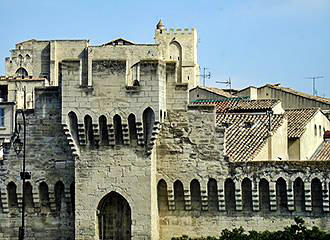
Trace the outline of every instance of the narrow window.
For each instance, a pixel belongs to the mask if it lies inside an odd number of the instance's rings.
[[[218,188],[217,183],[215,179],[211,178],[212,179],[209,179],[207,187],[208,187],[208,207],[209,211],[214,212],[218,211],[219,207],[218,202]]]
[[[94,145],[94,138],[93,131],[92,118],[88,115],[86,115],[84,119],[85,130],[86,142],[87,145],[92,146]]]
[[[314,214],[319,214],[323,212],[323,208],[322,191],[322,185],[319,179],[317,178],[312,179],[311,188],[312,206],[312,210]]]
[[[33,208],[33,200],[32,187],[30,182],[26,182],[25,185],[25,189],[24,193],[25,203],[26,208]]]
[[[269,186],[269,182],[265,179],[261,179],[259,183],[259,201],[260,209],[262,212],[266,212],[270,211],[270,201]]]
[[[5,127],[5,118],[4,113],[5,115],[4,111],[4,108],[0,108],[0,127]]]
[[[252,184],[250,179],[246,178],[244,178],[241,185],[242,189],[242,203],[243,211],[252,211]]]
[[[152,134],[152,132],[155,120],[155,115],[153,110],[149,107],[148,108],[144,110],[143,115],[143,120],[144,138],[145,144],[146,146],[149,145]]]
[[[158,204],[158,208],[160,215],[168,210],[168,198],[167,189],[167,185],[165,181],[166,180],[161,179],[158,183],[157,188]]]
[[[131,144],[136,144],[137,142],[137,134],[136,123],[136,119],[134,114],[130,114],[128,118],[129,131],[130,141]]]
[[[123,135],[122,126],[121,117],[117,114],[116,114],[113,119],[114,128],[115,134],[115,144],[118,145],[122,145],[123,143]]]
[[[49,196],[49,191],[48,186],[45,182],[41,182],[39,186],[39,196],[41,208],[47,209],[47,207],[48,209],[50,205]]]
[[[100,144],[103,145],[108,145],[109,143],[108,133],[107,120],[105,116],[103,115],[99,117],[99,123],[100,139],[101,137],[100,142]]]
[[[17,196],[17,191],[16,193],[17,188],[15,183],[11,182],[7,185],[8,202],[9,208],[16,208],[18,207]]]
[[[199,180],[193,179],[190,184],[191,200],[191,204],[192,210],[200,211],[201,209],[201,196],[200,185],[198,181]]]
[[[301,178],[297,178],[294,182],[294,199],[295,211],[299,212],[303,212],[305,209],[305,199],[304,184]]]
[[[322,134],[322,128],[320,124],[319,126],[319,135],[321,138]]]
[[[176,210],[184,210],[185,206],[184,195],[183,183],[182,185],[181,181],[177,180],[174,184],[174,197]]]
[[[226,209],[228,213],[231,212],[235,211],[236,204],[235,201],[235,185],[232,179],[228,178],[225,182],[225,201]]]
[[[283,213],[283,212],[287,212],[288,208],[287,201],[287,186],[285,181],[283,178],[279,178],[276,182],[276,194],[277,206],[277,210]]]
[[[317,136],[317,127],[318,126],[314,125],[314,135]]]
[[[59,181],[55,184],[54,193],[55,191],[55,195],[56,211],[59,212],[60,212],[64,203],[65,196],[64,193],[64,184],[60,181]]]
[[[69,129],[72,136],[72,137],[77,145],[79,144],[78,137],[78,122],[76,114],[74,112],[70,112],[68,115],[69,121]]]

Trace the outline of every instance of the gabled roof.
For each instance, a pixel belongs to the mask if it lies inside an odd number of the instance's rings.
[[[104,46],[111,45],[136,45],[133,42],[126,40],[122,38],[119,38],[115,39],[107,43],[103,44]]]
[[[227,92],[222,89],[213,87],[204,87],[198,86],[194,88],[189,91],[192,91],[199,88],[200,89],[213,93],[222,97],[228,98],[232,98],[235,97],[235,96]]]
[[[278,84],[268,84],[259,88],[268,87],[275,89],[292,94],[306,98],[321,102],[330,105],[330,99],[328,98],[323,98],[318,96],[314,96],[304,93],[300,92],[290,88],[284,87],[282,87]]]
[[[302,136],[306,129],[306,126],[308,123],[316,114],[321,109],[317,108],[301,108],[299,109],[290,109],[285,111],[286,116],[287,114],[288,122],[288,138],[298,138]]]
[[[311,160],[316,161],[330,161],[330,141],[324,141],[319,147],[316,151],[311,158]]]
[[[280,103],[280,100],[270,99],[252,100],[248,100],[241,98],[229,98],[231,99],[213,100],[196,100],[192,101],[192,104],[204,104],[202,105],[211,104],[216,105],[216,109],[217,113],[230,112],[264,112],[268,110],[270,110],[278,104]]]
[[[243,114],[227,113],[217,114],[217,118],[216,120],[218,125],[226,127],[225,134],[225,152],[229,157],[230,161],[249,161],[253,160],[265,145],[268,137],[269,137],[269,117],[264,114]],[[285,116],[283,114],[279,115],[272,115],[272,126],[271,131],[276,132],[279,127],[283,124]]]

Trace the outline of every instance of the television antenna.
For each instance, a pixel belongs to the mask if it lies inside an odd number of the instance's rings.
[[[208,70],[208,72],[205,71],[209,68],[205,68],[204,66],[203,70],[203,74],[199,75],[197,75],[203,77],[203,87],[205,87],[205,82],[206,78],[209,79],[211,78],[211,74]]]
[[[230,76],[227,81],[216,81],[216,83],[225,84],[227,85],[225,86],[229,86],[229,90],[231,95],[232,86],[232,82]]]
[[[315,80],[317,79],[324,78],[324,76],[313,76],[311,77],[304,77],[307,79],[312,79],[313,81],[313,96],[316,96],[317,92],[315,86]]]

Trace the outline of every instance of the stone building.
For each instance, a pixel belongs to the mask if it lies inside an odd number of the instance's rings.
[[[87,40],[68,41],[64,40],[39,41],[33,40],[17,44],[10,57],[6,59],[6,76],[2,85],[9,85],[12,79],[28,84],[34,79],[45,79],[44,84],[31,86],[34,97],[32,110],[26,111],[27,125],[27,171],[31,172],[32,178],[25,184],[26,226],[26,239],[167,239],[184,234],[192,236],[218,235],[221,229],[243,226],[248,229],[263,230],[274,230],[289,225],[294,216],[303,216],[307,222],[325,229],[330,229],[329,206],[329,160],[330,124],[320,109],[303,108],[301,115],[283,109],[281,101],[277,99],[249,100],[242,98],[228,98],[189,102],[189,90],[197,87],[199,71],[197,60],[197,30],[166,29],[161,21],[156,25],[155,44],[139,44],[120,38],[98,46],[90,46]],[[0,165],[0,239],[17,239],[22,203],[22,182],[19,178],[22,156],[16,155],[9,140],[3,143],[4,153]],[[6,98],[8,103],[16,104],[16,108],[25,108],[21,98],[10,98],[9,89]],[[297,125],[295,115],[300,115],[302,123]],[[304,119],[304,111],[310,113],[308,118]]]

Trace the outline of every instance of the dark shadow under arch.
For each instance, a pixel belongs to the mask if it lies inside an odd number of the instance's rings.
[[[84,118],[85,136],[86,134],[85,140],[86,138],[86,145],[93,146],[94,146],[94,136],[93,129],[92,118],[88,115],[87,114]]]
[[[269,186],[269,182],[265,179],[264,178],[260,180],[259,185],[259,201],[260,211],[264,213],[270,211],[270,199]]]
[[[166,212],[168,211],[168,200],[167,187],[167,183],[164,181],[166,180],[160,179],[157,186],[157,192],[158,208],[159,212],[161,215]]]
[[[143,113],[143,122],[144,138],[145,146],[149,145],[151,139],[152,133],[153,128],[155,120],[155,115],[153,110],[149,107],[145,109]]]
[[[190,184],[191,202],[191,206],[192,210],[199,211],[201,211],[201,195],[200,184],[198,180],[194,179],[193,179]]]
[[[103,197],[99,204],[97,209],[98,211],[98,223],[99,239],[110,239],[127,240],[131,239],[131,227],[132,223],[131,216],[131,209],[127,200],[123,196],[116,192],[111,192],[104,197]]]
[[[45,182],[41,182],[39,185],[39,194],[40,204],[41,208],[45,210],[49,208],[50,206],[49,194],[49,190],[48,186]]]
[[[58,181],[55,185],[54,189],[55,199],[56,207],[56,211],[59,212],[62,210],[63,210],[63,206],[65,202],[65,191],[64,184],[60,181]]]
[[[122,122],[121,118],[117,113],[113,118],[114,129],[115,137],[115,144],[118,145],[122,145],[123,143],[123,137]]]
[[[228,213],[231,212],[235,211],[236,207],[235,196],[235,185],[232,179],[228,178],[225,182],[225,203],[226,209]]]
[[[296,180],[295,178],[293,189],[294,187],[294,201],[295,211],[297,212],[301,212],[305,211],[305,197],[304,184],[301,178],[299,176]]]
[[[208,210],[215,213],[219,210],[218,197],[218,188],[216,179],[210,178],[207,185],[208,191]]]
[[[25,188],[24,192],[25,204],[26,208],[32,208],[32,210],[34,206],[33,199],[32,186],[30,182],[25,182]]]
[[[128,117],[129,134],[130,139],[130,143],[134,145],[138,144],[137,143],[137,132],[136,123],[136,119],[135,115],[131,113]]]
[[[318,178],[314,178],[311,183],[311,188],[312,206],[312,210],[314,214],[319,214],[323,213],[323,203],[322,190],[322,186],[321,182]]]
[[[9,184],[8,182],[7,188],[8,200],[8,204],[9,208],[16,208],[18,207],[17,194],[17,187],[15,183],[14,182],[10,182]]]
[[[77,115],[73,112],[72,111],[68,113],[69,123],[69,129],[73,139],[77,145],[79,145],[78,128],[78,122]]]
[[[16,76],[19,77],[23,78],[28,77],[28,73],[26,69],[22,67],[20,67],[15,73]]]
[[[107,118],[103,115],[99,117],[99,123],[100,139],[100,145],[109,145],[109,137],[108,133]]]
[[[242,207],[243,211],[251,211],[253,210],[252,197],[252,183],[250,179],[248,178],[244,178],[241,185],[242,189]]]
[[[174,196],[175,206],[176,210],[177,210],[181,211],[185,209],[184,192],[184,190],[183,185],[181,181],[177,180],[174,184]]]
[[[277,210],[282,213],[284,213],[288,212],[287,192],[287,185],[285,180],[281,177],[276,181],[276,194]]]

